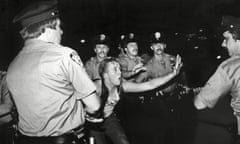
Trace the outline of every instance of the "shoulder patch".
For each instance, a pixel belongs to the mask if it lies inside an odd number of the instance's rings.
[[[80,57],[79,56],[79,55],[74,52],[73,51],[70,55],[71,59],[78,64],[78,65],[83,66],[83,64]]]

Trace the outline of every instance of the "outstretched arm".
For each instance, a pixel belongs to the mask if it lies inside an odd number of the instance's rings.
[[[177,75],[180,71],[181,65],[182,67],[181,57],[178,55],[177,57],[175,66],[173,72],[169,73],[169,74],[162,77],[159,77],[146,82],[141,83],[127,82],[129,81],[123,82],[123,88],[125,92],[142,92],[154,89],[167,83],[168,82]]]

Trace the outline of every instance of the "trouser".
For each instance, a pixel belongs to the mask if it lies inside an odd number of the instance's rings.
[[[195,129],[195,134],[193,144],[235,144],[235,141],[233,133],[231,131],[231,127],[229,127],[221,125],[214,124],[203,122],[199,121],[201,122],[197,122]]]
[[[39,137],[22,135],[19,131],[18,134],[18,135],[15,139],[15,144],[87,144],[87,141],[85,137],[82,133],[83,133],[81,129],[81,133],[77,133],[77,130],[72,130],[71,132],[58,136],[45,136]],[[77,137],[80,136],[81,134],[81,137]]]
[[[112,113],[108,118],[107,117],[104,121],[98,128],[93,128],[89,127],[89,135],[90,137],[94,137],[96,144],[107,144],[108,139],[109,140],[114,144],[129,144],[127,137],[125,133],[120,124],[120,122],[116,115],[116,114]]]
[[[13,127],[13,124],[9,123],[7,124],[5,124],[0,126],[0,143],[3,144],[13,144],[14,142],[15,135],[15,131]]]

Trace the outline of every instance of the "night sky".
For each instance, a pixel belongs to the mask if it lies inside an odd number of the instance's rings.
[[[133,32],[142,37],[143,42],[146,37],[153,32],[158,31],[163,31],[171,34],[175,32],[185,33],[189,32],[193,32],[200,27],[205,27],[209,29],[213,29],[219,25],[223,15],[233,15],[238,16],[240,13],[238,9],[240,5],[237,0],[59,0],[60,13],[63,24],[64,22],[63,29],[64,33],[63,38],[63,44],[71,47],[79,51],[83,60],[87,59],[93,53],[87,49],[90,45],[90,40],[95,34],[104,33],[110,36],[114,43],[112,47],[116,47],[117,43],[121,34],[125,34],[131,32]],[[13,18],[19,11],[24,6],[36,0],[1,0],[0,5],[1,10],[0,21],[1,30],[0,28],[1,60],[1,69],[6,69],[7,66],[20,49],[22,45],[21,39],[18,33],[19,27],[11,22]],[[86,39],[88,43],[83,45],[78,42],[82,39]],[[144,52],[145,46],[140,46]]]

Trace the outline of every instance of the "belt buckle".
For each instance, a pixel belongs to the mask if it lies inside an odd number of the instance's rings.
[[[143,105],[144,101],[144,96],[139,96],[140,103],[142,103]]]

